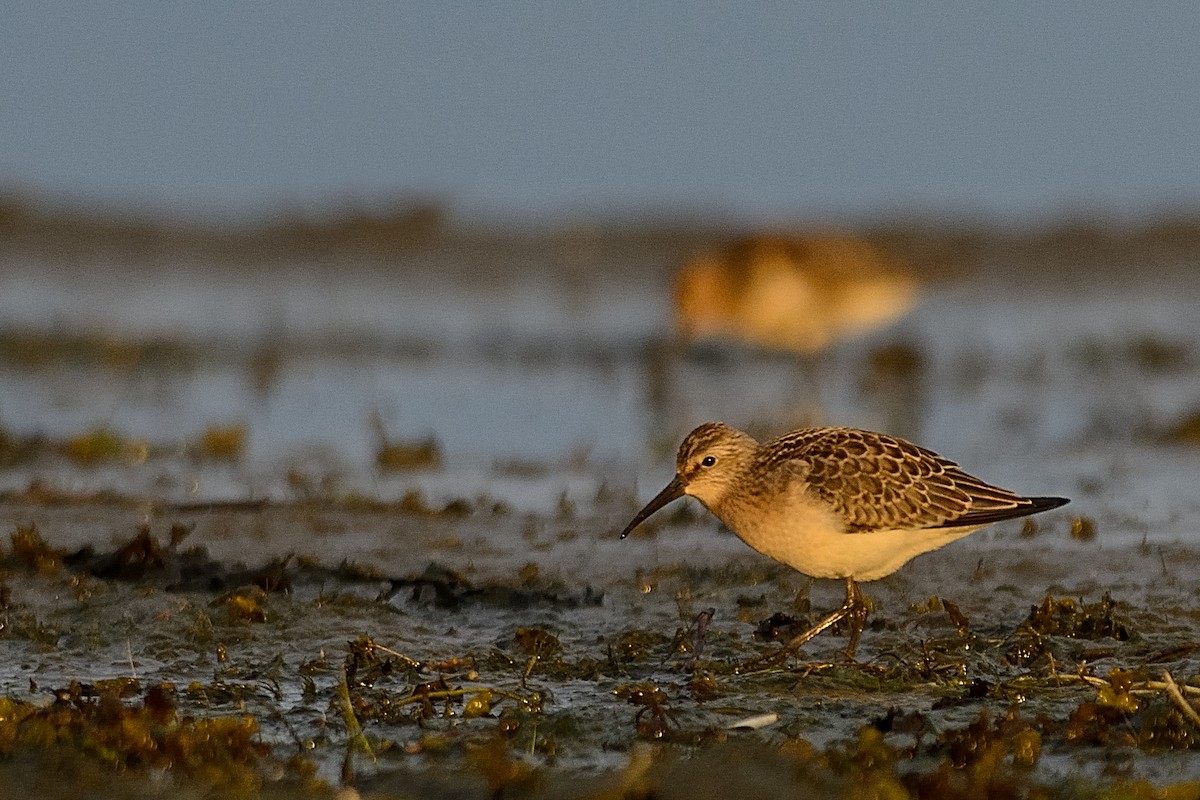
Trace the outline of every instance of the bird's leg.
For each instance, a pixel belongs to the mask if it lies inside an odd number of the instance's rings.
[[[868,613],[868,607],[854,578],[846,577],[847,597],[842,606],[828,615],[811,628],[796,636],[776,652],[748,662],[745,666],[755,666],[776,663],[785,659],[814,637],[844,619],[849,618],[851,626],[850,642],[847,651],[847,659],[852,659]]]
[[[846,582],[847,597],[842,609],[846,609],[850,628],[849,641],[847,646],[846,655],[847,661],[853,661],[855,652],[868,615],[869,608],[856,581],[848,576]]]

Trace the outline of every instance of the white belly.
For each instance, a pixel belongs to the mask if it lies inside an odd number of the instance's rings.
[[[845,533],[835,515],[823,510],[802,505],[783,512],[758,517],[754,520],[739,519],[737,514],[724,522],[744,541],[754,549],[807,575],[818,578],[852,578],[859,581],[870,581],[890,575],[915,556],[939,548],[974,531],[979,527],[881,531]]]

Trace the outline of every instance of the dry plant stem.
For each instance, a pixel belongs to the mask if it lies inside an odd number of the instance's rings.
[[[393,705],[398,706],[429,700],[436,700],[480,694],[489,694],[511,699],[523,705],[530,703],[529,699],[518,694],[499,689],[483,687],[478,688],[442,690],[417,694],[394,703]]]
[[[345,668],[343,666],[337,686],[337,696],[339,709],[347,726],[348,744],[361,750],[369,756],[373,763],[377,763],[376,757],[370,744],[366,737],[354,711],[352,701],[350,697]]]
[[[695,618],[692,652],[687,664],[689,670],[693,670],[703,651],[707,633],[710,624],[715,614],[715,608],[710,608],[700,612]]]
[[[521,677],[521,684],[522,688],[525,688],[527,681],[531,676],[540,658],[536,654],[531,656]]]
[[[1164,671],[1162,677],[1166,692],[1172,701],[1180,710],[1189,721],[1198,728],[1200,728],[1200,715],[1193,706],[1189,703],[1180,690],[1180,688],[1168,671]]]
[[[1075,681],[1082,682],[1098,687],[1108,687],[1112,684],[1106,679],[1090,675],[1083,675],[1072,673],[1057,673],[1052,676],[1057,680]],[[1139,694],[1152,694],[1158,692],[1169,691],[1169,684],[1165,681],[1157,681],[1150,680],[1141,682],[1129,689],[1130,693]],[[1200,687],[1196,687],[1185,684],[1181,686],[1172,680],[1172,683],[1180,694],[1200,697]],[[1168,672],[1163,675],[1169,677]],[[1017,682],[1021,682],[1019,678]]]
[[[410,667],[418,669],[422,668],[422,663],[405,655],[384,646],[375,643],[371,643],[372,648],[397,658]]]

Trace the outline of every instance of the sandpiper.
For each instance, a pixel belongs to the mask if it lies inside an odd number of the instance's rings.
[[[831,427],[799,429],[762,444],[747,434],[720,422],[701,424],[684,439],[677,453],[675,478],[637,514],[621,534],[622,539],[657,510],[685,494],[696,498],[750,547],[813,578],[843,578],[847,590],[844,605],[789,642],[774,657],[780,659],[844,618],[850,622],[850,635],[846,656],[852,659],[869,610],[857,584],[890,575],[915,556],[940,547],[994,522],[1029,515],[1064,505],[1069,500],[1057,497],[1025,497],[989,484],[963,471],[956,463],[898,437],[851,428]]]
[[[684,340],[725,337],[760,346],[812,355],[836,341],[854,336],[899,319],[915,304],[916,281],[904,267],[861,239],[847,234],[811,232],[803,234],[760,234],[736,239],[725,250],[695,255],[680,266],[675,279],[675,328]]]

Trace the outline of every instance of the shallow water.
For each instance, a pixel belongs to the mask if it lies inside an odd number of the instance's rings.
[[[347,737],[331,706],[337,669],[316,669],[306,696],[299,671],[323,652],[335,666],[360,635],[423,662],[473,656],[477,675],[450,668],[453,681],[545,696],[541,716],[524,714],[516,740],[548,781],[574,770],[603,774],[629,763],[638,709],[611,694],[619,685],[649,679],[668,689],[675,742],[708,741],[732,719],[770,711],[780,720],[763,731],[722,735],[774,746],[795,736],[825,748],[893,709],[922,712],[939,731],[965,725],[985,706],[999,716],[1015,700],[1022,672],[1040,672],[1023,712],[1062,718],[1095,690],[1080,685],[1047,691],[1043,664],[1018,668],[1001,659],[1029,609],[1048,593],[1095,602],[1108,590],[1137,634],[1126,642],[1056,639],[1051,647],[1068,672],[1086,661],[1102,677],[1111,666],[1169,669],[1182,681],[1199,671],[1194,650],[1158,663],[1152,656],[1200,639],[1196,613],[1200,447],[1170,437],[1177,424],[1200,406],[1200,274],[1165,266],[1133,277],[1120,268],[1051,272],[1003,263],[959,282],[928,285],[918,308],[896,327],[836,347],[811,362],[721,345],[676,352],[669,346],[667,272],[649,261],[579,278],[523,263],[481,278],[466,270],[381,272],[376,268],[238,270],[200,265],[56,274],[34,264],[14,271],[0,296],[7,345],[0,366],[0,424],[12,437],[61,442],[100,426],[147,445],[145,453],[84,465],[45,445],[0,470],[9,527],[33,524],[50,545],[67,552],[126,541],[144,524],[164,543],[173,524],[190,530],[177,552],[201,544],[221,570],[293,555],[289,593],[266,595],[266,624],[231,617],[217,588],[180,585],[179,565],[126,582],[85,577],[86,598],[72,588],[70,566],[39,575],[10,558],[7,579],[22,625],[6,624],[4,686],[9,696],[34,699],[69,681],[125,676],[202,687],[181,702],[193,714],[247,711],[259,718],[265,740],[286,749],[301,741],[334,783]],[[674,446],[695,423],[715,417],[765,435],[810,422],[859,425],[908,435],[994,482],[1028,493],[1071,496],[1073,504],[1040,518],[1037,532],[1002,524],[928,556],[867,589],[878,608],[860,656],[880,673],[828,666],[842,642],[825,636],[804,651],[816,670],[734,676],[727,667],[764,647],[750,637],[758,621],[793,608],[805,579],[751,552],[698,510],[620,543],[614,533],[671,474]],[[448,762],[465,787],[479,778],[463,761],[462,746],[487,737],[497,719],[455,717],[364,723],[369,736],[394,744],[367,773],[386,790],[389,775],[425,774]],[[670,639],[709,606],[717,611],[704,655],[717,677],[717,699],[697,703]],[[439,464],[403,472],[380,470],[375,416],[390,440],[437,440]],[[1100,779],[1111,749],[1049,745],[1036,774],[1047,780],[1079,769]],[[244,424],[249,439],[244,457],[228,462],[194,458],[187,447],[211,424]],[[411,583],[431,562],[458,572],[483,593],[441,608],[433,584]],[[1131,774],[1162,780],[1200,779],[1171,755],[1126,748]],[[515,631],[535,626],[553,632],[563,650],[527,668]],[[951,598],[971,621],[971,640],[958,636],[944,613],[918,610],[932,594]],[[640,655],[614,661],[614,643],[633,630],[660,637]],[[840,587],[818,583],[812,590],[812,615],[838,604]],[[994,692],[976,702],[957,703],[970,679],[985,680]],[[1070,525],[1081,516],[1094,523],[1095,539],[1071,538]],[[365,580],[336,572],[343,562],[376,573]],[[266,507],[204,507],[205,502],[257,500]],[[27,491],[31,483],[59,492],[55,500]],[[421,507],[398,504],[416,490]]]

